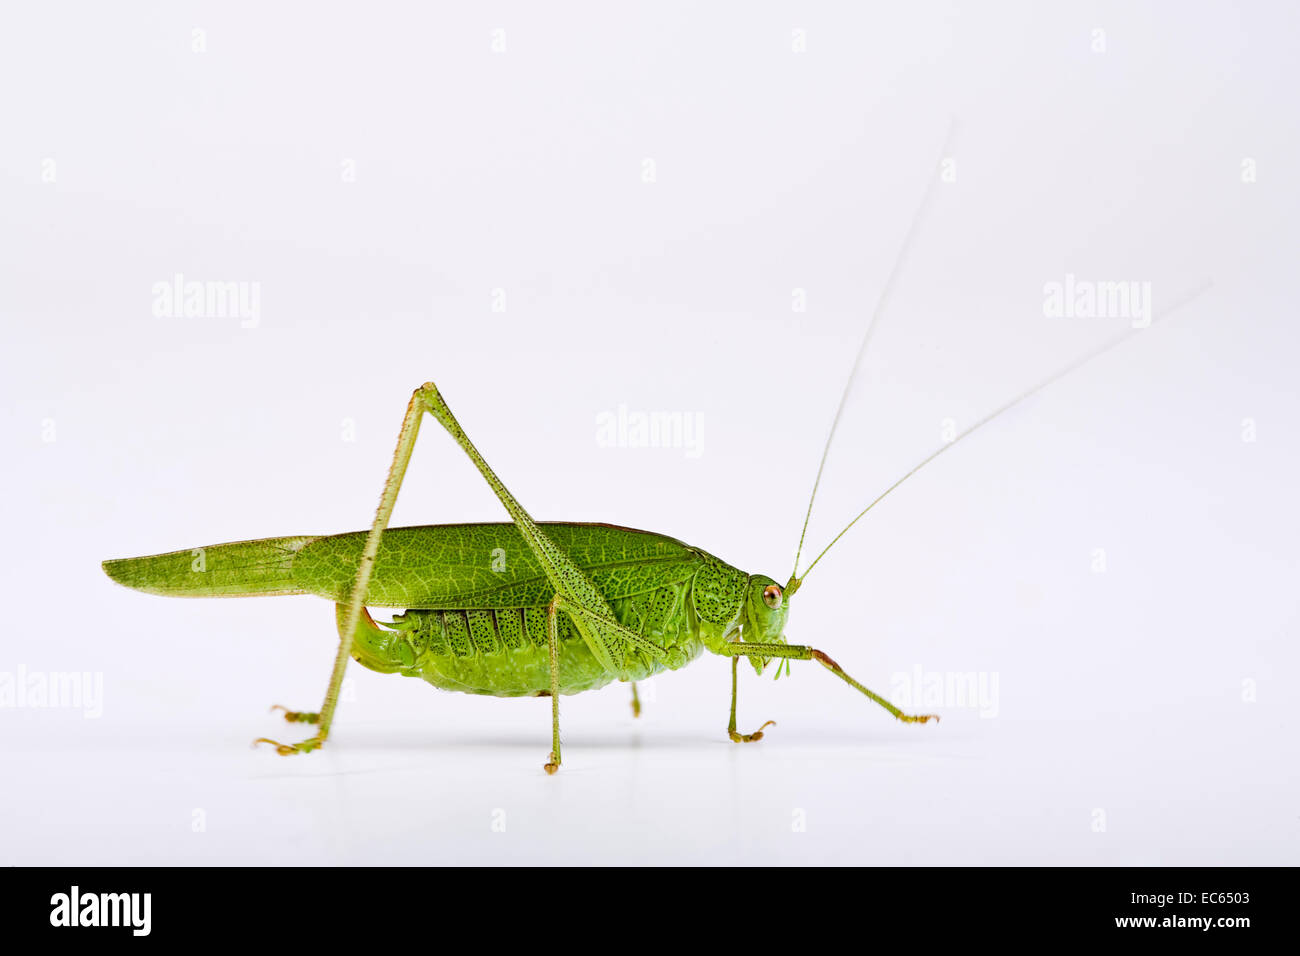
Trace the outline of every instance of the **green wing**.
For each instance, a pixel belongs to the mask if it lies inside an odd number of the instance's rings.
[[[294,581],[293,566],[297,555],[305,545],[317,539],[311,535],[241,541],[146,556],[106,560],[101,565],[110,578],[124,586],[149,593],[180,597],[234,597],[258,595],[284,595],[305,593]]]
[[[508,522],[392,528],[384,532],[366,599],[368,605],[424,609],[481,609],[546,606],[554,592],[539,564],[513,523]],[[676,540],[662,535],[604,524],[541,522],[543,530],[591,579],[608,600],[633,596],[690,578],[704,560],[702,553]],[[295,590],[343,601],[354,578],[366,535],[364,531],[313,539],[302,546],[292,561]]]

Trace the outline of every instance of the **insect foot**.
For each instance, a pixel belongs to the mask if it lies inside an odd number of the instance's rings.
[[[940,716],[935,714],[915,715],[899,714],[898,719],[904,722],[913,722],[923,724],[931,720],[938,722],[940,721]]]
[[[545,772],[549,775],[554,775],[559,768],[560,764],[553,751],[549,756],[549,762],[544,765]]]
[[[309,712],[301,712],[291,711],[281,705],[274,705],[270,708],[272,712],[279,710],[284,712],[284,719],[289,722],[299,722],[311,724],[315,724],[319,723],[320,717],[319,713]]]
[[[732,729],[728,731],[729,736],[732,741],[737,743],[746,742],[756,742],[762,740],[764,736],[763,730],[767,727],[776,725],[776,721],[767,721],[756,731],[750,734],[741,734]]]
[[[277,753],[282,756],[288,756],[300,753],[307,753],[320,748],[323,743],[322,737],[316,736],[295,744],[284,744],[268,738],[259,738],[253,742],[254,746],[265,743],[275,747]]]

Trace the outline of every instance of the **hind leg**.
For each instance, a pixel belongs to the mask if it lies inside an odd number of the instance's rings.
[[[272,705],[271,712],[282,711],[285,720],[291,723],[302,723],[315,724],[319,723],[320,717],[319,713],[311,712],[300,712],[292,711],[282,705]]]
[[[366,608],[362,606],[354,635],[352,656],[368,668],[383,673],[392,673],[396,668],[389,665],[378,651],[392,635],[376,624]],[[290,755],[309,752],[319,748],[324,739],[324,733],[295,744],[285,744],[273,739],[262,737],[254,741],[254,745],[269,744],[281,755]],[[282,711],[285,720],[290,723],[299,723],[320,726],[322,722],[322,713],[293,711],[280,705],[274,705],[272,711]],[[341,629],[346,623],[347,608],[339,603],[336,607],[336,618]],[[337,700],[337,691],[331,681],[331,689]],[[337,672],[338,680],[342,680],[343,672]]]
[[[625,656],[636,647],[661,660],[667,655],[661,647],[618,624],[606,599],[573,560],[551,540],[511,494],[470,441],[431,381],[415,390],[408,405],[375,518],[367,536],[339,622],[339,644],[324,703],[319,711],[316,736],[291,746],[272,742],[280,754],[287,755],[317,750],[328,737],[345,669],[352,652],[357,626],[361,622],[367,591],[382,537],[388,525],[418,435],[422,417],[426,412],[439,422],[473,462],[505,508],[526,545],[541,566],[561,603],[556,606],[570,615],[588,647],[607,671],[617,676],[623,673]],[[556,752],[547,766],[551,773],[558,765],[558,703],[555,703],[554,733]]]

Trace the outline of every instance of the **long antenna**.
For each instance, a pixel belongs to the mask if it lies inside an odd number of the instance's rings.
[[[853,365],[840,398],[823,451],[805,516],[790,582],[797,588],[798,577],[797,570],[812,510],[834,436],[852,386],[879,319],[883,314],[920,224],[933,196],[938,179],[935,173],[945,157],[950,154],[950,145],[957,125],[954,117],[949,123],[942,149],[934,166],[922,199],[915,213],[864,333]],[[786,594],[792,594],[793,590],[788,586]]]
[[[856,516],[848,524],[812,562],[801,577],[793,577],[785,591],[787,595],[797,588],[821,559],[866,513],[898,487],[932,461],[980,428],[1030,397],[1148,328],[1148,326],[1129,329],[1088,353],[1078,358],[1046,379],[996,409],[957,435],[953,440],[934,451],[891,485]],[[1213,285],[1212,280],[1207,279],[1198,286],[1183,295],[1152,317],[1152,325],[1196,299]]]

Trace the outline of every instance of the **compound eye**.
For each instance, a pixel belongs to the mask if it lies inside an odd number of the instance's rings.
[[[782,592],[779,586],[774,584],[766,587],[763,592],[763,598],[764,602],[769,608],[776,609],[780,607],[782,600]]]

